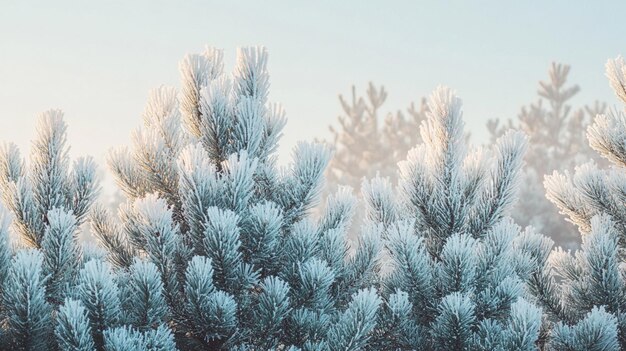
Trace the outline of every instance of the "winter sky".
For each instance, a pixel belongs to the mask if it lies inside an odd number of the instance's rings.
[[[582,87],[577,102],[600,100],[615,103],[603,73],[605,60],[626,53],[624,44],[626,1],[428,1],[249,1],[43,1],[39,2],[0,0],[0,140],[15,141],[25,153],[34,132],[35,119],[40,112],[52,107],[65,110],[73,155],[90,154],[101,160],[109,147],[128,142],[131,130],[140,124],[140,116],[149,90],[162,84],[179,86],[178,63],[185,53],[201,51],[206,44],[224,48],[228,70],[233,66],[236,46],[265,44],[270,50],[271,100],[282,103],[287,110],[288,122],[281,145],[281,160],[286,161],[296,140],[330,137],[328,127],[341,111],[337,99],[339,93],[348,94],[353,83],[363,92],[369,80],[385,85],[389,93],[387,109],[403,109],[441,84],[452,86],[464,100],[465,119],[476,142],[484,142],[486,119],[496,117],[514,117],[522,104],[533,101],[538,80],[545,79],[549,63],[554,60],[572,64],[571,80]]]

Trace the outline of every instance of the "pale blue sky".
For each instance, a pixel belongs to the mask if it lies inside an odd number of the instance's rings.
[[[100,159],[111,146],[128,142],[131,130],[137,126],[149,90],[161,84],[178,86],[178,62],[185,53],[200,51],[207,44],[225,49],[227,67],[233,67],[236,46],[262,44],[270,49],[271,99],[284,105],[289,119],[282,142],[281,153],[286,156],[297,140],[329,137],[328,126],[340,112],[336,94],[347,93],[354,82],[362,91],[369,80],[386,85],[390,95],[387,108],[402,109],[440,84],[452,86],[464,100],[465,120],[477,142],[483,142],[485,121],[491,117],[514,117],[520,106],[534,99],[537,81],[544,78],[550,62],[556,60],[573,65],[571,79],[583,88],[576,101],[614,100],[603,73],[605,60],[626,52],[624,44],[626,1],[580,1],[307,1],[44,1],[0,1],[0,140],[13,140],[24,149],[28,147],[37,114],[52,107],[65,109],[73,154],[90,154]]]

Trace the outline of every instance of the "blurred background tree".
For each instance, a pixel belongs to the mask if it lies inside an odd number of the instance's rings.
[[[535,102],[522,107],[517,117],[510,119],[497,118],[488,121],[489,143],[493,143],[509,129],[519,129],[530,137],[529,150],[526,156],[520,195],[521,199],[512,214],[517,223],[523,226],[531,225],[554,240],[556,245],[566,248],[578,248],[580,240],[573,225],[558,215],[558,210],[546,199],[543,184],[544,176],[556,170],[573,169],[575,165],[592,160],[600,164],[605,164],[588,146],[585,139],[585,128],[591,123],[591,119],[606,110],[606,104],[598,101],[578,106],[572,105],[572,100],[580,91],[580,86],[567,84],[571,66],[553,62],[548,71],[548,80],[540,81]],[[422,142],[420,135],[420,126],[426,118],[428,107],[424,98],[412,103],[406,110],[383,110],[388,94],[384,87],[370,82],[364,95],[360,96],[353,85],[350,97],[339,96],[342,112],[337,121],[337,125],[330,127],[334,155],[327,171],[328,184],[326,194],[334,192],[339,184],[351,186],[358,194],[363,179],[378,176],[389,179],[394,186],[397,182],[395,171],[398,162],[404,159],[411,148]],[[363,217],[363,210],[360,204],[356,211],[355,220],[351,229],[351,237],[355,236]]]
[[[389,179],[393,185],[397,183],[397,163],[405,159],[408,151],[416,145],[422,142],[420,134],[420,125],[426,118],[428,106],[425,98],[421,98],[419,103],[412,102],[405,111],[399,110],[392,112],[380,112],[387,98],[387,92],[383,86],[378,87],[370,81],[365,96],[357,96],[356,87],[352,86],[352,97],[348,100],[343,95],[339,95],[339,99],[343,112],[338,118],[338,127],[330,126],[330,130],[333,136],[332,144],[334,149],[334,154],[327,170],[327,185],[325,196],[334,193],[339,185],[350,186],[359,194],[363,179],[370,179],[378,176]],[[348,235],[353,239],[356,237],[361,225],[364,214],[363,205],[359,202],[355,211],[354,221]]]
[[[329,184],[334,188],[337,184],[348,185],[356,189],[360,188],[363,177],[370,178],[374,177],[378,174],[382,177],[388,177],[396,184],[396,172],[397,163],[406,158],[407,152],[421,141],[419,127],[422,121],[426,119],[426,113],[428,109],[425,98],[420,99],[419,104],[413,103],[404,111],[389,112],[385,114],[380,111],[387,98],[387,92],[383,86],[378,87],[370,81],[365,96],[357,96],[356,89],[353,85],[351,99],[347,100],[343,95],[339,95],[339,99],[343,112],[338,118],[339,127],[329,127],[333,137],[335,152],[328,171]]]
[[[546,198],[543,183],[544,176],[550,174],[555,170],[573,169],[576,165],[592,160],[601,164],[605,163],[586,143],[585,130],[595,116],[606,111],[606,104],[596,101],[591,105],[572,106],[572,100],[580,90],[579,85],[567,85],[571,66],[553,62],[548,71],[548,80],[539,82],[537,101],[523,107],[515,120],[492,119],[487,124],[492,143],[510,128],[521,130],[528,135],[530,139],[519,202],[512,214],[517,223],[524,226],[531,225],[554,240],[556,245],[566,248],[577,248],[581,242],[574,226],[566,221],[558,214],[558,210]]]

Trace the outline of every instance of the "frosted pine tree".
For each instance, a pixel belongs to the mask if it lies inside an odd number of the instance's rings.
[[[98,192],[95,164],[91,158],[78,158],[71,166],[66,143],[66,126],[59,110],[51,110],[40,116],[29,164],[23,160],[15,144],[4,144],[0,150],[0,189],[4,206],[0,210],[0,326],[0,348],[19,350],[72,350],[89,351],[117,350],[105,345],[110,342],[105,334],[120,327],[128,321],[121,309],[117,277],[108,264],[91,255],[78,241],[79,228],[88,215]],[[140,350],[174,350],[173,342],[161,348],[145,347]],[[174,335],[163,326],[158,338]],[[157,336],[145,335],[145,343],[156,341]],[[11,221],[14,235],[10,235]]]
[[[10,212],[3,214],[1,249],[3,273],[1,278],[3,331],[5,346],[16,349],[33,350],[45,350],[54,345],[53,328],[53,312],[71,292],[71,288],[75,285],[82,258],[81,248],[76,239],[79,227],[84,220],[95,198],[98,189],[95,177],[95,164],[91,158],[79,158],[71,166],[66,143],[66,126],[62,119],[62,113],[56,109],[45,112],[38,120],[37,136],[34,140],[29,165],[23,160],[15,144],[4,144],[0,150],[0,189],[3,203]],[[8,227],[12,215],[15,237],[9,238]]]
[[[277,168],[275,154],[285,119],[284,109],[268,101],[269,83],[266,49],[259,47],[239,49],[234,74],[223,73],[223,52],[209,47],[203,54],[187,55],[181,64],[182,87],[180,93],[171,88],[162,87],[152,92],[143,117],[143,126],[133,134],[133,145],[113,151],[108,162],[129,200],[120,210],[120,223],[101,207],[93,214],[93,228],[101,243],[107,248],[109,261],[120,271],[127,288],[121,291],[120,308],[129,311],[134,326],[141,331],[155,324],[166,323],[173,329],[178,347],[184,350],[251,349],[354,350],[363,348],[371,337],[381,299],[370,287],[378,266],[379,234],[374,231],[361,241],[354,255],[348,257],[345,236],[356,199],[342,188],[330,199],[318,220],[309,215],[310,209],[317,204],[330,151],[322,145],[301,143],[294,149],[293,162],[288,168]],[[120,341],[118,331],[103,334]]]
[[[626,182],[626,117],[624,110],[612,109],[605,114],[599,114],[587,130],[588,144],[604,158],[612,163],[612,167],[603,169],[592,162],[578,166],[573,174],[556,172],[545,180],[547,196],[569,220],[577,226],[582,235],[582,248],[573,254],[558,250],[551,256],[551,268],[553,272],[554,295],[561,301],[554,313],[561,320],[551,332],[551,346],[557,350],[580,350],[587,349],[616,350],[626,348],[626,286],[624,279],[623,251],[626,246],[626,219],[624,189]],[[607,76],[616,95],[626,104],[626,66],[622,57],[608,61],[606,66]]]
[[[574,248],[579,246],[579,241],[576,235],[571,235],[573,227],[562,219],[550,202],[546,199],[543,184],[544,176],[550,174],[555,170],[571,169],[576,165],[591,160],[600,161],[600,159],[584,141],[585,130],[595,115],[604,112],[606,105],[597,101],[593,104],[575,108],[570,103],[580,90],[579,85],[568,85],[570,66],[553,62],[548,72],[549,80],[539,82],[538,98],[536,102],[522,108],[516,120],[507,120],[506,125],[499,120],[490,120],[487,125],[493,141],[499,137],[509,128],[519,129],[528,135],[530,139],[521,187],[522,201],[518,202],[511,216],[522,225],[531,225],[541,232],[551,237],[557,244],[566,248]]]
[[[438,88],[432,95],[428,105],[427,119],[421,126],[421,136],[424,142],[409,152],[408,158],[400,164],[400,182],[396,193],[388,179],[379,177],[363,184],[363,195],[366,201],[369,226],[383,229],[392,271],[383,279],[384,299],[373,344],[380,350],[534,350],[539,339],[542,311],[524,299],[524,283],[540,263],[531,257],[534,236],[528,232],[520,235],[520,229],[507,215],[514,203],[526,144],[525,136],[518,132],[507,132],[490,149],[468,149],[461,119],[461,101],[447,88]]]

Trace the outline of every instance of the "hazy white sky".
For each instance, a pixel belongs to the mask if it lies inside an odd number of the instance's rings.
[[[328,127],[340,112],[336,94],[347,93],[354,82],[362,91],[369,80],[386,85],[389,94],[388,109],[403,108],[440,84],[452,86],[464,100],[465,119],[478,143],[482,141],[487,118],[515,116],[520,106],[534,99],[537,81],[544,78],[550,62],[556,60],[573,65],[571,79],[583,88],[576,101],[614,100],[602,71],[607,58],[626,53],[624,44],[626,1],[620,1],[369,1],[136,1],[20,1],[0,0],[0,140],[14,140],[23,149],[29,147],[37,115],[48,108],[60,108],[66,111],[72,154],[91,154],[100,160],[111,146],[128,142],[131,130],[138,125],[148,91],[161,84],[178,86],[178,62],[185,53],[201,51],[207,44],[225,49],[227,67],[233,67],[236,46],[262,44],[270,49],[271,100],[284,104],[289,119],[280,153],[287,154],[297,140],[328,137]]]

